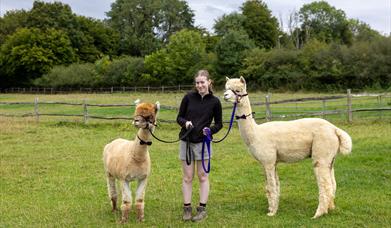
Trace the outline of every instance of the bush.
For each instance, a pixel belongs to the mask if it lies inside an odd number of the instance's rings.
[[[94,64],[88,63],[83,64],[72,64],[68,66],[56,66],[52,68],[50,72],[46,74],[42,77],[35,80],[33,85],[48,87],[52,87],[56,88],[61,87],[73,87],[71,88],[80,87],[94,87],[99,86],[102,80],[96,72]]]
[[[250,89],[256,89],[260,88],[264,90],[274,89],[285,90],[336,91],[343,91],[348,88],[360,89],[383,90],[391,87],[391,57],[391,38],[383,38],[368,42],[358,42],[349,47],[333,43],[328,44],[313,40],[307,43],[303,49],[274,49],[270,50],[252,49],[246,54],[240,73],[250,81],[255,83],[250,84]]]
[[[144,71],[144,59],[139,57],[135,57],[125,56],[127,57],[122,57],[118,59],[113,60],[107,67],[105,72],[103,76],[103,84],[107,86],[126,86],[143,85],[144,82],[140,79]]]
[[[240,73],[250,80],[257,83],[249,84],[249,89],[258,89],[260,88],[264,90],[275,89],[280,89],[297,90],[302,89],[304,81],[304,76],[300,68],[300,64],[298,58],[298,51],[285,49],[275,49],[268,51],[256,48],[248,52],[244,61],[244,68]]]

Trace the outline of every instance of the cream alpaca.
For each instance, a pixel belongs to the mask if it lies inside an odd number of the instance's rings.
[[[135,199],[136,212],[138,221],[144,221],[144,198],[147,181],[151,168],[150,158],[148,150],[148,145],[151,139],[151,135],[149,131],[154,129],[154,125],[156,121],[158,111],[160,106],[158,102],[156,104],[144,103],[138,104],[136,108],[133,124],[139,129],[135,138],[133,141],[126,140],[120,138],[113,141],[104,147],[103,158],[104,165],[107,178],[108,193],[112,203],[112,210],[117,211],[117,193],[115,180],[118,179],[122,185],[122,203],[121,207],[122,213],[122,217],[121,222],[124,223],[128,221],[129,213],[132,203],[132,196],[129,184],[129,182],[136,180],[138,182],[136,190]]]
[[[245,78],[242,77],[233,79],[227,78],[226,87],[224,98],[232,102],[238,101],[237,108],[237,116],[243,116],[243,118],[238,120],[238,124],[241,136],[255,159],[259,161],[264,167],[266,178],[266,190],[268,201],[268,215],[273,216],[277,213],[279,202],[280,189],[276,166],[278,162],[296,162],[311,157],[313,161],[313,166],[319,189],[319,204],[313,219],[328,213],[328,209],[335,209],[334,201],[336,190],[336,184],[333,165],[338,151],[345,155],[350,153],[352,148],[352,142],[350,136],[344,131],[325,120],[317,118],[307,118],[290,121],[275,121],[257,125],[255,121],[251,116],[252,111],[249,99],[247,95]]]

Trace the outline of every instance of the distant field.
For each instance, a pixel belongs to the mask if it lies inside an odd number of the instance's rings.
[[[225,142],[213,145],[215,153],[211,165],[211,191],[208,206],[209,219],[198,225],[211,227],[390,227],[391,215],[391,137],[391,119],[383,118],[356,119],[352,124],[346,124],[346,118],[333,119],[332,122],[349,133],[353,140],[353,150],[350,156],[337,156],[335,167],[337,185],[336,210],[327,215],[316,220],[311,219],[317,207],[318,191],[310,160],[292,164],[279,164],[278,169],[281,185],[280,207],[277,216],[272,218],[267,216],[267,201],[264,190],[264,178],[262,168],[249,154],[241,139],[236,124]],[[105,121],[92,120],[87,124],[83,124],[81,118],[53,117],[43,117],[38,124],[33,117],[20,118],[0,117],[0,203],[0,227],[116,227],[121,214],[112,214],[106,190],[106,183],[103,172],[102,153],[103,146],[111,140],[120,137],[128,139],[134,139],[136,130],[127,120]],[[145,227],[180,227],[188,225],[181,221],[182,204],[181,191],[181,168],[177,158],[178,144],[166,144],[153,140],[153,144],[150,148],[152,163],[152,173],[147,188],[145,210]],[[40,101],[54,101],[80,102],[85,99],[92,103],[131,103],[137,98],[154,102],[159,99],[162,104],[176,106],[184,94],[79,94],[77,95],[38,95]],[[175,124],[161,123],[156,130],[156,134],[166,139],[175,139],[178,135],[179,127]],[[0,94],[0,101],[34,101],[35,95]],[[322,96],[318,94],[273,94],[273,99],[284,99],[295,96],[301,97]],[[1,104],[0,112],[31,111],[33,107],[4,108]],[[198,185],[195,181],[193,203],[198,204]],[[136,226],[135,213],[132,210],[129,225]],[[175,110],[166,110],[166,118],[175,116]],[[264,99],[264,94],[253,94],[250,99]],[[126,115],[121,111],[111,111],[107,115]],[[214,137],[219,138],[226,132],[227,123],[224,129]],[[70,110],[54,110],[49,107],[47,111],[72,111]],[[225,115],[229,115],[231,110],[227,109]],[[223,106],[231,106],[224,102]],[[128,110],[131,116],[132,110]]]

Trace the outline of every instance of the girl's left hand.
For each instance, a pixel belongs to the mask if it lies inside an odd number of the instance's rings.
[[[206,136],[211,135],[211,131],[210,128],[206,127],[204,127],[203,130],[203,134]]]

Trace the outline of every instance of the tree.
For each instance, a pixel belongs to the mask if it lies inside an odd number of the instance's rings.
[[[14,11],[7,11],[3,17],[0,17],[0,44],[4,43],[7,36],[13,34],[18,28],[22,28],[26,25],[28,13],[24,10],[16,10]]]
[[[77,30],[71,30],[70,33],[74,35],[74,48],[76,49],[80,59],[86,62],[93,62],[95,61],[104,55],[112,56],[116,56],[117,52],[119,35],[116,31],[111,28],[106,24],[98,20],[96,20],[82,16],[77,16],[76,18]]]
[[[117,0],[111,5],[111,9],[107,14],[108,18],[108,23],[119,32],[120,36],[119,43],[119,53],[135,56],[144,56],[151,53],[161,47],[168,39],[170,35],[184,28],[193,28],[193,13],[190,9],[185,1],[175,0]]]
[[[68,30],[76,25],[76,15],[74,15],[70,6],[66,4],[60,3],[62,2],[47,3],[40,1],[34,1],[32,8],[28,14],[27,27],[31,27],[44,29],[49,28]]]
[[[222,76],[239,76],[238,74],[241,67],[245,55],[245,51],[256,47],[254,43],[248,36],[246,32],[240,31],[229,31],[226,35],[222,37],[218,44],[216,45],[217,65],[217,72]],[[218,82],[222,82],[225,77],[220,77],[220,81],[219,79]]]
[[[360,41],[372,41],[381,37],[381,35],[376,31],[372,29],[371,28],[369,25],[364,22],[354,19],[350,19],[349,22],[349,28],[353,35],[353,38],[355,42]]]
[[[73,48],[81,61],[86,62],[93,62],[103,55],[106,54],[115,54],[116,44],[115,38],[118,37],[115,31],[100,21],[82,16],[78,16],[73,13],[70,6],[60,2],[48,3],[37,1],[35,1],[31,10],[28,15],[26,27],[43,29],[53,28],[59,30],[63,30],[71,40]]]
[[[7,38],[5,42],[1,47],[0,54],[0,66],[2,73],[1,83],[3,87],[19,84],[20,85],[27,85],[34,79],[49,71],[54,65],[67,64],[75,61],[76,57],[69,38],[63,31],[52,29],[42,30],[34,28],[30,29],[24,28],[19,30]]]
[[[173,85],[184,83],[193,83],[193,77],[197,70],[207,65],[207,61],[204,41],[199,32],[185,29],[171,36],[167,47],[157,51],[145,57],[145,67],[148,71],[151,77],[157,79],[166,85],[168,84]]]
[[[217,36],[223,36],[229,32],[233,30],[234,31],[241,31],[246,32],[244,25],[246,18],[244,15],[236,12],[226,15],[225,13],[222,17],[218,18],[214,25],[214,29]]]
[[[277,41],[279,33],[278,26],[278,22],[276,18],[272,16],[271,12],[268,8],[266,4],[260,0],[250,0],[245,2],[244,2],[241,8],[242,9],[242,13],[245,17],[244,23],[244,27],[250,39],[254,40],[257,47],[269,49],[276,46]]]
[[[346,44],[350,45],[352,42],[352,34],[349,28],[349,24],[346,18],[344,11],[336,9],[335,7],[330,6],[327,2],[323,1],[313,2],[312,3],[303,5],[299,12],[299,16],[301,24],[301,28],[304,38],[305,42],[312,38],[329,43],[333,42],[337,42],[342,44]]]
[[[198,26],[191,30],[193,30],[201,34],[201,35],[206,46],[206,52],[209,53],[214,52],[216,44],[220,40],[220,36],[212,34],[205,28],[201,26]]]
[[[193,20],[194,14],[190,8],[185,1],[177,0],[162,0],[162,6],[158,13],[159,17],[158,24],[155,30],[157,37],[159,37],[162,42],[166,43],[169,41],[169,37],[176,32],[181,30],[185,28],[193,28],[194,18]]]

